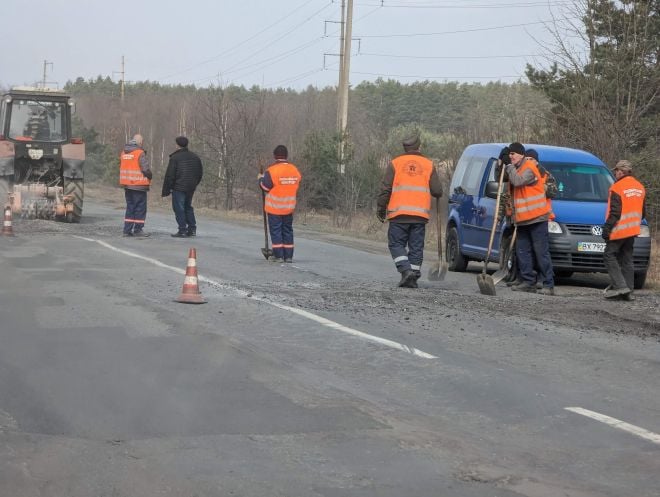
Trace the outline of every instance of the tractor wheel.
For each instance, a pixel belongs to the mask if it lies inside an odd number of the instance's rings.
[[[84,190],[84,182],[82,179],[78,180],[65,179],[64,188],[64,195],[72,195],[74,198],[73,202],[74,208],[72,212],[68,212],[66,215],[65,221],[69,223],[79,223],[82,217],[82,213]]]

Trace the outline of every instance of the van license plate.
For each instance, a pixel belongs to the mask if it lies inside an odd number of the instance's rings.
[[[603,253],[605,249],[606,244],[601,242],[578,242],[577,247],[578,252],[596,252]]]

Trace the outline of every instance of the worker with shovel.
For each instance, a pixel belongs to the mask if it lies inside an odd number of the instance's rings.
[[[543,180],[535,160],[525,157],[525,148],[521,143],[515,142],[509,145],[510,164],[506,166],[506,173],[513,191],[514,211],[514,217],[517,230],[516,253],[519,270],[523,281],[521,285],[513,286],[511,290],[548,295],[554,295],[554,279],[549,247],[548,221],[552,215],[551,206],[547,200]],[[538,270],[542,278],[543,288],[536,290],[536,275],[534,269],[534,257],[536,258]]]
[[[278,145],[273,152],[275,161],[263,174],[259,174],[259,185],[265,194],[264,201],[264,210],[267,214],[267,222],[270,233],[272,245],[272,257],[270,261],[292,263],[294,250],[293,215],[296,205],[297,193],[302,176],[296,166],[288,161],[288,149],[283,145]]]
[[[382,222],[389,220],[388,237],[388,246],[396,267],[401,276],[398,287],[417,288],[417,281],[421,275],[426,224],[430,218],[431,196],[438,198],[442,196],[442,184],[431,160],[423,156],[420,151],[421,142],[418,136],[403,141],[404,154],[393,159],[386,169],[380,193],[377,200],[377,217]]]

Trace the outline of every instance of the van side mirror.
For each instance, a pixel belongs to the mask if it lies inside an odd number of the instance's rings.
[[[485,196],[491,198],[496,199],[498,195],[499,186],[499,182],[497,181],[489,181],[486,185],[485,192]]]

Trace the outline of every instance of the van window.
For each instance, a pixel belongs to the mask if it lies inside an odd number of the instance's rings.
[[[450,192],[455,192],[455,189],[463,184],[463,180],[467,167],[470,162],[471,157],[469,155],[463,154],[459,160],[459,161],[452,176],[452,180],[450,186]]]
[[[488,159],[483,157],[473,157],[471,160],[464,177],[462,184],[466,194],[471,195],[478,195],[479,189],[483,178],[483,174],[488,161]]]
[[[553,200],[561,200],[607,202],[609,189],[614,180],[610,172],[606,168],[601,166],[575,164],[557,163],[549,163],[543,162],[543,166],[552,173],[557,183],[558,193]]]

